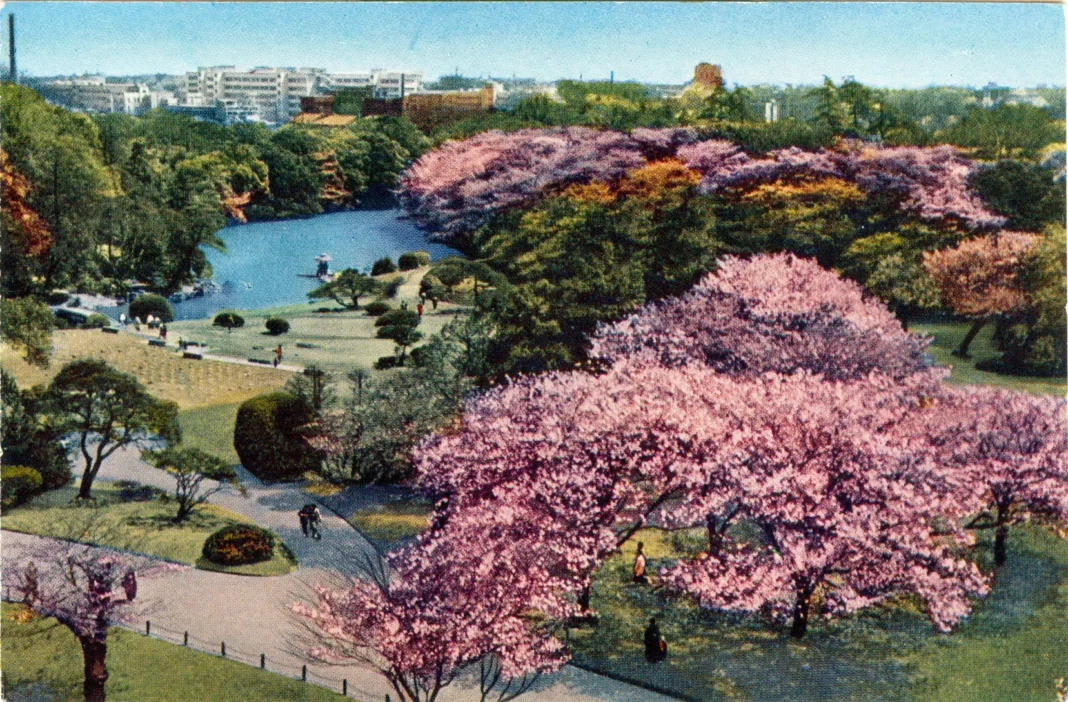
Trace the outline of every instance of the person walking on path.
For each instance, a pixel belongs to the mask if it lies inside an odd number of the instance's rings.
[[[644,644],[646,660],[650,663],[659,663],[666,659],[666,643],[660,631],[655,618],[651,618],[649,624],[644,633]]]
[[[160,338],[165,341],[167,336],[167,328],[165,324],[163,324],[160,328]]]
[[[643,542],[638,542],[637,549],[633,569],[633,579],[635,583],[648,584],[649,580],[646,571],[646,557],[644,553],[644,546]]]
[[[308,537],[309,533],[309,513],[306,506],[298,512],[300,524],[304,537]]]
[[[282,347],[280,343],[275,350],[275,354],[274,367],[277,367],[281,363],[282,357]]]
[[[309,527],[313,538],[317,540],[321,540],[321,530],[320,532],[322,517],[321,513],[316,505],[309,505],[311,508],[308,519],[309,523]]]
[[[422,317],[423,315],[424,306],[423,302],[419,302],[417,306],[418,317]]]

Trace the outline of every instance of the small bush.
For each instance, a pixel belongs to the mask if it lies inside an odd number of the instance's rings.
[[[47,303],[50,305],[61,305],[68,301],[70,294],[64,291],[54,291],[47,296]]]
[[[54,328],[58,330],[66,330],[71,328],[71,324],[65,317],[56,316],[54,320]]]
[[[371,276],[377,276],[396,272],[397,267],[390,257],[383,257],[374,262],[371,271]]]
[[[384,293],[385,297],[392,299],[396,297],[399,290],[404,282],[403,278],[395,278],[387,283],[384,289]]]
[[[206,540],[203,547],[203,556],[211,562],[222,565],[232,566],[256,563],[268,560],[272,557],[275,544],[275,536],[270,532],[252,525],[232,525],[221,529],[210,535]]]
[[[43,488],[43,482],[41,474],[35,469],[24,466],[5,466],[0,471],[0,504],[6,509],[22,504],[41,492]]]
[[[403,271],[412,270],[424,266],[429,265],[430,261],[430,254],[425,251],[415,251],[403,254],[399,257],[398,261],[399,269]]]
[[[270,334],[275,336],[287,333],[290,329],[290,325],[288,321],[279,317],[271,317],[266,320],[265,325],[267,330]]]
[[[463,281],[466,277],[460,267],[455,265],[441,265],[432,269],[433,275],[442,284],[448,287],[454,287]]]
[[[92,314],[83,322],[82,327],[88,329],[93,329],[109,327],[111,323],[107,316],[100,314]]]
[[[375,327],[396,326],[406,326],[415,327],[419,325],[420,319],[417,311],[402,309],[395,309],[387,312],[378,317],[375,321]]]
[[[165,323],[173,321],[174,317],[173,308],[166,298],[156,294],[147,293],[138,297],[130,303],[128,315],[133,318],[140,318],[144,321],[150,314]]]
[[[368,316],[376,317],[386,313],[392,309],[388,303],[377,300],[365,305],[364,309]]]
[[[299,478],[303,473],[319,468],[319,454],[309,447],[305,440],[305,428],[314,421],[314,414],[309,406],[298,397],[284,392],[274,392],[252,398],[241,405],[238,412],[234,432],[234,447],[244,467],[260,479],[267,480],[283,480]]]
[[[232,312],[221,312],[214,317],[213,326],[219,326],[229,329],[236,328],[240,328],[244,326],[245,322],[244,318],[237,314]]]
[[[377,370],[387,370],[401,365],[400,360],[398,356],[392,355],[394,356],[385,356],[381,357],[375,361],[373,367]]]
[[[117,481],[116,485],[119,489],[118,497],[124,502],[148,502],[154,500],[167,494],[166,492],[154,487],[127,480]]]

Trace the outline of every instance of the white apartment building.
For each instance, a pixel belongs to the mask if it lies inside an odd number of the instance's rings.
[[[374,88],[374,98],[399,98],[411,93],[422,92],[423,73],[388,71],[381,69],[372,69],[372,84]]]
[[[327,74],[324,79],[324,87],[335,90],[339,89],[368,87],[373,85],[374,79],[372,73],[337,73],[333,74]]]
[[[279,122],[284,121],[300,111],[300,98],[316,94],[325,74],[325,70],[312,68],[281,68],[259,67],[249,70],[238,70],[232,66],[204,67],[186,74],[186,105],[212,105],[221,102],[227,105],[227,111],[237,114],[258,114],[268,121]]]

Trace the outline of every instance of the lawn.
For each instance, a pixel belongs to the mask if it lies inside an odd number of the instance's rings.
[[[992,345],[993,324],[989,324],[981,330],[969,346],[970,360],[963,360],[950,354],[958,347],[971,325],[965,322],[939,323],[915,324],[910,327],[910,331],[935,337],[929,350],[936,363],[943,366],[952,366],[949,383],[987,385],[1042,394],[1065,395],[1068,390],[1068,383],[1065,378],[1038,378],[997,374],[976,369],[975,364],[984,360],[999,357],[999,353]]]
[[[409,542],[429,526],[433,505],[429,503],[398,501],[380,505],[370,506],[355,512],[347,519],[351,524],[379,548],[385,551],[393,550]]]
[[[182,434],[182,448],[198,448],[219,458],[231,465],[240,464],[240,459],[233,446],[233,437],[236,418],[240,403],[191,408],[180,411],[178,419]]]
[[[117,484],[99,483],[92,488],[95,499],[86,504],[76,500],[77,488],[70,486],[43,494],[28,503],[3,514],[3,528],[13,531],[77,540],[146,554],[211,570],[246,575],[283,575],[295,569],[295,559],[280,545],[271,561],[247,566],[225,567],[202,563],[201,553],[205,539],[213,532],[227,525],[251,522],[241,515],[216,505],[201,504],[182,526],[172,522],[176,509],[174,503],[159,491],[144,487],[124,488]]]
[[[392,341],[376,338],[375,318],[367,316],[362,307],[374,298],[361,298],[361,310],[345,310],[331,300],[314,301],[308,304],[239,312],[245,321],[244,327],[228,331],[220,327],[213,327],[211,319],[182,321],[169,324],[169,338],[191,339],[208,345],[209,353],[240,358],[273,359],[273,350],[280,344],[283,350],[283,364],[292,364],[304,367],[313,363],[334,374],[338,381],[349,371],[358,367],[370,369],[378,358],[393,354],[395,346]],[[447,303],[441,303],[436,311],[428,303],[419,328],[425,339],[436,333],[463,309]],[[396,299],[386,301],[395,308],[405,301],[413,311],[418,303],[418,282],[427,269],[420,269],[409,274]],[[275,337],[267,334],[264,324],[266,319],[273,316],[285,318],[291,325],[290,332]]]
[[[952,635],[937,635],[916,605],[877,608],[842,621],[815,621],[802,643],[792,641],[783,627],[757,617],[730,616],[701,610],[690,602],[657,594],[656,589],[629,582],[636,541],[644,541],[653,573],[681,553],[691,553],[703,547],[701,533],[669,533],[649,528],[638,535],[602,568],[595,582],[591,603],[601,616],[599,626],[569,631],[577,663],[620,677],[656,685],[688,698],[706,700],[869,700],[1054,701],[1054,681],[1068,673],[1068,542],[1036,527],[1012,532],[1008,565],[998,575],[994,591]],[[670,649],[667,662],[655,666],[644,661],[642,641],[643,628],[651,615],[656,617]],[[980,546],[984,560],[989,560],[989,542]]]
[[[162,399],[175,401],[183,409],[241,402],[258,394],[283,387],[292,374],[278,370],[210,361],[185,359],[175,350],[150,347],[145,340],[126,334],[104,334],[97,330],[60,330],[53,333],[54,353],[48,370],[32,366],[6,345],[0,346],[0,362],[5,372],[11,373],[21,388],[49,382],[67,362],[82,358],[94,358],[102,360],[121,371],[134,375],[154,395]]]
[[[105,690],[110,702],[205,702],[243,700],[323,702],[344,699],[339,694],[246,665],[147,637],[114,627],[108,637],[108,665],[110,676]],[[25,609],[20,605],[4,604],[2,623],[3,686],[6,699],[15,702],[34,700],[82,700],[83,665],[81,651],[76,638],[65,628],[49,620],[16,616]]]

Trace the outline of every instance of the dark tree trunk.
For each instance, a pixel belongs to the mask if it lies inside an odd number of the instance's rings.
[[[968,348],[981,329],[986,325],[987,320],[976,320],[971,327],[962,341],[958,349],[957,348],[952,354],[966,360],[971,357],[968,354]]]
[[[793,612],[793,620],[791,630],[791,636],[797,639],[801,639],[806,632],[808,625],[811,593],[806,589],[799,589],[797,593],[797,598]]]
[[[86,470],[83,475],[80,485],[78,497],[80,499],[91,499],[91,488],[94,475],[92,471]]]
[[[85,702],[106,702],[105,685],[109,676],[106,666],[106,643],[88,637],[79,639],[83,650],[84,666],[84,692]]]
[[[589,612],[589,607],[591,596],[591,587],[588,585],[582,588],[578,594],[577,601],[581,612],[585,613]]]
[[[1006,563],[1007,549],[1008,525],[1003,524],[998,526],[995,533],[994,550],[995,566],[1001,566]]]
[[[723,537],[717,527],[717,520],[715,514],[709,514],[706,518],[706,525],[709,544],[709,554],[718,554],[721,549],[723,541]]]

